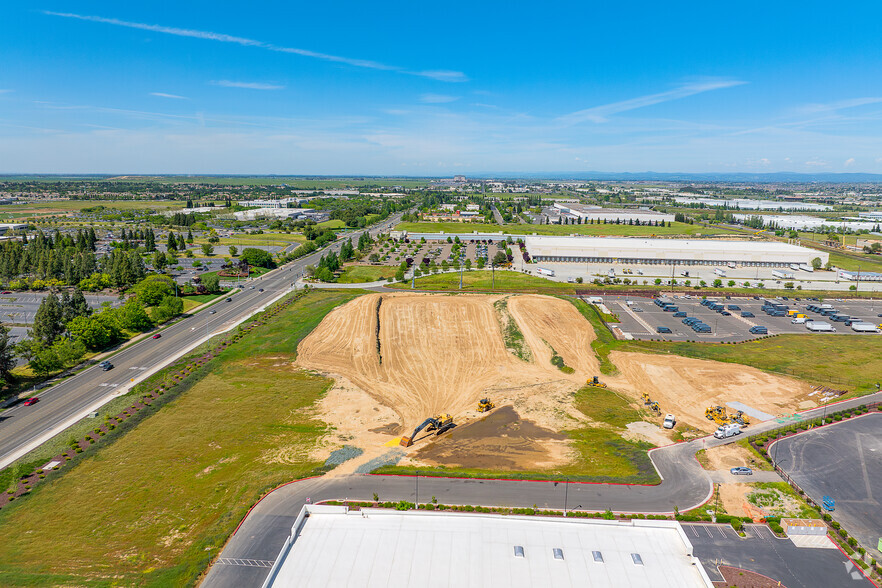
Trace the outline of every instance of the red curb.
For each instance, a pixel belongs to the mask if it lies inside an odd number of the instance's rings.
[[[423,478],[434,479],[479,480],[483,480],[507,482],[520,482],[566,484],[600,485],[623,486],[631,486],[654,487],[661,484],[620,483],[608,482],[594,482],[555,480],[525,479],[496,478],[490,477],[471,477],[449,476],[434,476],[424,475]],[[369,473],[364,475],[382,477],[400,477],[415,478],[417,474],[379,474]]]
[[[242,519],[233,532],[230,537],[235,536],[239,529],[251,513],[264,499],[277,490],[288,485],[308,480],[323,477],[319,475],[288,481],[272,489],[265,494],[255,503],[248,510],[246,514]]]

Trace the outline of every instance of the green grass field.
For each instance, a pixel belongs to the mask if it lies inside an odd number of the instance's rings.
[[[337,280],[338,283],[364,283],[377,281],[394,276],[398,269],[397,267],[389,266],[365,266],[355,265],[346,267]]]
[[[295,233],[275,233],[253,234],[240,233],[228,238],[221,238],[218,244],[225,245],[234,245],[238,247],[240,253],[243,248],[259,245],[260,246],[276,246],[285,247],[293,243],[303,243],[307,240],[303,235]],[[209,242],[205,239],[197,239],[193,241],[198,245]]]
[[[311,407],[330,385],[330,380],[291,369],[297,344],[331,309],[363,293],[348,291],[312,291],[262,327],[222,353],[221,360],[204,379],[123,436],[53,481],[37,487],[30,496],[0,510],[0,586],[64,585],[69,586],[176,586],[192,584],[261,493],[279,484],[311,473],[319,464],[308,459],[308,453],[327,426],[312,417]]]
[[[723,227],[706,227],[674,222],[671,227],[657,227],[607,224],[583,225],[555,225],[509,224],[502,226],[496,224],[445,222],[398,223],[395,230],[404,230],[414,233],[433,233],[442,232],[454,234],[472,233],[473,231],[519,235],[529,235],[535,233],[539,235],[572,235],[649,236],[729,234],[737,232]]]
[[[127,210],[141,210],[146,209],[163,210],[175,208],[183,208],[186,203],[185,201],[157,200],[61,200],[57,201],[37,201],[22,205],[10,205],[0,207],[0,213],[45,214],[55,212],[61,212],[66,213],[79,211],[85,208],[90,208],[102,206],[106,209]]]
[[[556,282],[535,276],[509,271],[500,270],[495,272],[495,287],[492,278],[492,272],[488,270],[475,270],[463,272],[463,292],[472,291],[526,292],[571,294],[575,292],[574,284]],[[459,291],[460,273],[445,273],[418,277],[416,281],[416,289],[423,290],[443,290]],[[411,281],[404,283],[395,284],[390,287],[404,289],[410,289]]]
[[[344,221],[339,219],[332,219],[334,220],[325,221],[317,224],[316,226],[324,228],[337,229],[343,229],[346,225]]]

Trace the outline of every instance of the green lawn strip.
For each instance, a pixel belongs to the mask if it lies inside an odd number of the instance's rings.
[[[337,280],[338,283],[364,283],[377,281],[386,279],[388,277],[393,277],[398,270],[397,266],[372,266],[352,265],[346,266]]]
[[[384,466],[371,473],[378,474],[415,475],[437,477],[488,478],[517,480],[562,480],[566,478],[574,482],[656,484],[660,481],[647,453],[651,445],[623,440],[615,432],[602,428],[584,428],[566,432],[572,440],[572,446],[580,455],[572,464],[541,471],[515,471],[484,469],[436,467],[432,469],[406,466]]]
[[[317,223],[316,227],[336,229],[341,229],[346,227],[345,221],[338,219],[334,219],[332,220],[326,221],[319,223]]]
[[[575,396],[576,408],[588,416],[594,421],[606,423],[617,428],[624,428],[628,423],[637,422],[643,420],[642,414],[631,406],[630,402],[613,391],[608,389],[586,386],[577,391]]]
[[[272,270],[271,269],[256,266],[252,266],[249,273],[251,278],[258,277]],[[216,270],[197,274],[203,279],[206,276],[218,274],[221,270]],[[219,276],[221,281],[234,281],[238,278],[234,276]],[[246,277],[243,277],[239,280],[246,280]]]
[[[624,224],[565,225],[509,224],[502,226],[496,224],[447,222],[404,222],[397,225],[395,230],[405,230],[411,233],[433,233],[468,234],[476,231],[480,233],[499,233],[517,235],[547,235],[568,236],[572,234],[606,236],[662,236],[707,234],[732,234],[738,232],[724,227],[707,227],[676,222],[671,223],[671,227],[640,226]]]
[[[297,344],[333,308],[358,296],[361,292],[311,291],[221,353],[204,371],[203,379],[119,437],[59,476],[55,474],[25,497],[0,510],[0,585],[41,585],[72,576],[76,585],[112,585],[129,584],[160,586],[192,584],[205,567],[213,549],[214,555],[259,495],[281,483],[322,470],[307,454],[327,426],[311,417],[310,406],[330,387],[331,380],[291,369]]]
[[[839,254],[831,252],[829,254],[829,260],[832,265],[844,270],[850,271],[875,272],[882,272],[882,258],[878,255],[872,255],[854,252],[851,252],[849,256]]]
[[[551,281],[543,278],[511,271],[495,271],[495,285],[494,287],[491,270],[477,270],[463,272],[463,291],[523,292],[575,294],[575,285]],[[460,274],[456,272],[429,275],[416,278],[416,290],[452,290],[459,291]],[[402,283],[392,284],[392,288],[410,289],[411,280]]]

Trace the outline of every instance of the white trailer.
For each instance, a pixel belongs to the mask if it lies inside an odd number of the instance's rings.
[[[789,268],[795,271],[799,271],[801,268],[799,264],[790,264]]]
[[[806,327],[809,331],[816,332],[835,332],[836,330],[831,324],[824,321],[809,321],[805,323]]]
[[[538,268],[537,271],[538,274],[552,277],[556,276],[554,270],[549,269],[545,268]]]
[[[814,273],[814,268],[810,265],[803,264],[799,266],[800,271],[801,270],[806,271],[810,273]]]
[[[795,275],[791,272],[780,270],[773,270],[771,273],[774,278],[783,279],[793,279]]]
[[[715,274],[720,277],[726,277],[726,273],[724,270],[717,268],[714,271]]]
[[[855,322],[857,323],[852,323],[851,327],[853,331],[863,333],[875,333],[880,332],[875,324],[863,322]]]
[[[728,262],[727,266],[731,269],[735,269],[736,268],[736,264],[733,262]]]
[[[587,301],[592,304],[603,304],[603,298],[601,297],[594,296],[588,298]]]

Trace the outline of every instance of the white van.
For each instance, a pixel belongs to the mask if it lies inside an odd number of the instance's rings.
[[[667,414],[664,420],[663,427],[666,429],[671,429],[675,426],[676,422],[675,418],[673,414]]]
[[[807,319],[808,318],[802,317],[796,317],[791,320],[792,325],[793,324],[802,324],[806,323]]]
[[[731,437],[740,434],[740,425],[736,423],[729,423],[731,424],[721,425],[714,433],[714,437],[720,439]]]

